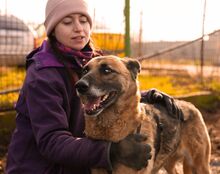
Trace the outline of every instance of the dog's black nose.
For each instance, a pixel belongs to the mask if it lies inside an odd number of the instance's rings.
[[[85,94],[89,89],[89,83],[87,81],[81,80],[79,81],[75,84],[75,86],[76,90],[81,94]]]

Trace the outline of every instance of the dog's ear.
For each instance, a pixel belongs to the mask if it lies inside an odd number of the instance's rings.
[[[125,58],[126,62],[126,66],[131,73],[132,79],[135,80],[136,80],[138,73],[140,73],[141,67],[140,63],[136,60],[134,59],[129,58]]]

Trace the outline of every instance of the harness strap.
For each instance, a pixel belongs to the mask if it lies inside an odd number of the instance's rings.
[[[159,117],[155,116],[154,115],[154,119],[157,125],[157,127],[156,136],[157,134],[156,139],[154,146],[156,151],[155,152],[155,159],[158,153],[159,153],[161,141],[161,134],[163,130],[163,126],[161,122],[160,124]],[[138,134],[140,134],[141,128],[142,125],[140,124],[137,129],[136,132]]]
[[[154,146],[155,148],[155,160],[159,152],[161,143],[161,136],[163,129],[163,125],[164,124],[160,123],[159,117],[157,116],[155,116],[153,117],[157,125],[157,129],[156,134],[157,135],[156,138]]]

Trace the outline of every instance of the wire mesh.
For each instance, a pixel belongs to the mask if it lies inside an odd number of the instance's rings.
[[[141,22],[145,22],[150,16],[145,17],[149,10],[149,6],[146,6],[147,12],[144,7],[146,2],[145,0],[142,7],[137,7],[136,1],[131,0],[131,57],[136,58],[141,61],[143,69],[155,69],[159,70],[164,69],[187,71],[191,74],[197,75],[201,73],[201,68],[203,68],[204,75],[212,77],[219,76],[220,72],[220,31],[217,30],[208,34],[204,37],[204,67],[201,66],[201,42],[202,38],[200,37],[191,41],[149,41],[141,37],[149,31],[146,27],[139,28],[143,26]],[[32,50],[41,44],[42,41],[46,38],[44,26],[42,25],[42,21],[37,23],[32,21],[27,21],[26,19],[11,13],[12,6],[10,4],[11,0],[5,0],[4,3],[0,2],[0,82],[0,112],[2,111],[13,110],[18,96],[19,89],[21,88],[25,75],[25,71],[24,67],[25,61],[25,56]],[[123,7],[124,3],[120,3],[119,10],[113,14],[109,15],[107,14],[113,11],[108,8],[103,13],[103,8],[97,6],[94,10],[94,25],[92,37],[96,45],[107,54],[115,54],[121,57],[124,57],[124,18]],[[41,6],[45,5],[45,1],[30,0],[30,4],[35,4],[39,2]],[[28,16],[30,12],[27,8],[27,13],[23,9],[24,16]],[[110,30],[108,24],[113,28],[118,30]],[[159,32],[163,33],[165,29],[161,28]],[[157,19],[156,15],[151,17],[151,19]],[[133,27],[139,27],[135,31]],[[135,14],[137,18],[135,20],[134,15]],[[16,0],[18,1],[22,2],[22,0]],[[149,28],[153,26],[148,26]]]

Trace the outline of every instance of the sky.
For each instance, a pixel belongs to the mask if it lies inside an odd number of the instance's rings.
[[[142,28],[142,41],[161,41],[192,40],[201,36],[202,32],[202,26],[204,3],[205,0],[130,0],[130,6],[131,36],[135,36],[137,37],[141,27]],[[96,28],[98,24],[102,23],[109,31],[113,32],[124,33],[124,19],[123,12],[125,0],[87,0],[93,17],[95,22],[94,26]],[[46,3],[46,0],[0,0],[0,7],[1,13],[8,13],[13,14],[27,22],[43,23],[44,19],[44,11]],[[207,0],[205,23],[205,33],[209,33],[214,31],[220,29],[220,0]],[[142,27],[139,26],[142,19]]]

